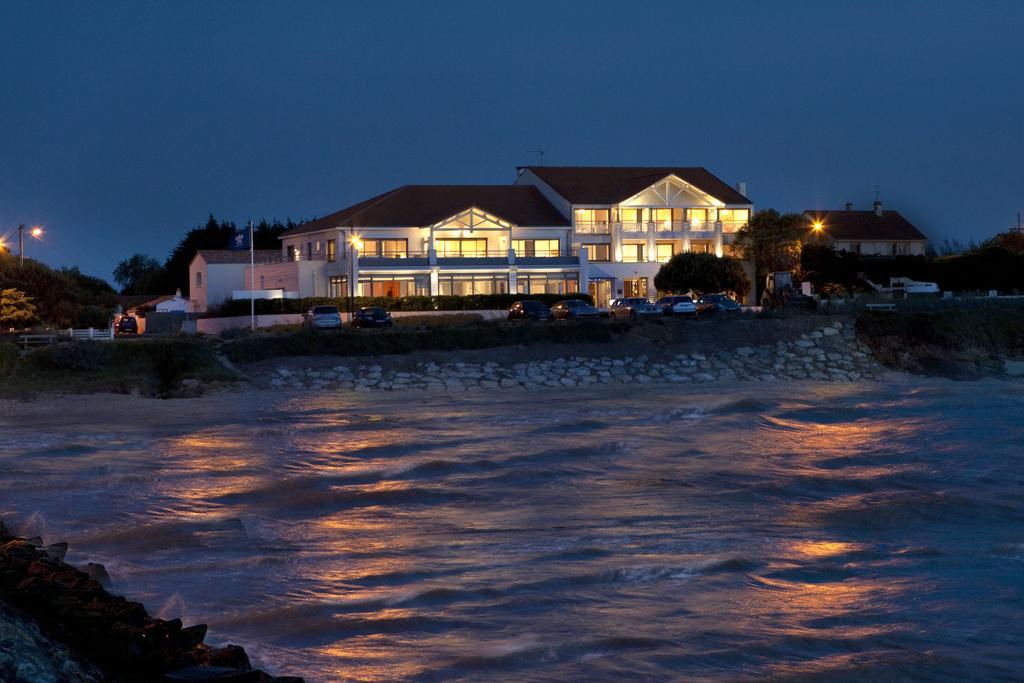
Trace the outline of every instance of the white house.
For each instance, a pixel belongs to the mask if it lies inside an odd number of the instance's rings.
[[[653,278],[663,263],[677,253],[691,251],[714,253],[719,256],[732,255],[732,239],[735,232],[749,221],[753,208],[752,202],[744,196],[745,187],[734,189],[705,169],[698,167],[554,167],[521,167],[515,184],[536,186],[572,223],[573,249],[586,249],[589,263],[588,290],[600,307],[606,305],[611,298],[655,295]]]
[[[296,288],[301,296],[386,296],[503,293],[569,293],[589,291],[600,306],[617,296],[653,296],[653,278],[661,264],[680,251],[697,250],[730,255],[732,234],[747,222],[754,207],[750,200],[703,168],[664,167],[523,167],[513,185],[456,185],[402,186],[282,234],[282,252],[277,263],[264,262],[256,267],[257,288]]]
[[[232,292],[236,290],[249,289],[246,274],[250,261],[250,251],[214,250],[199,250],[189,264],[189,277],[191,310],[195,312],[204,312],[232,297]],[[281,261],[281,253],[277,250],[257,250],[254,255],[258,262]]]

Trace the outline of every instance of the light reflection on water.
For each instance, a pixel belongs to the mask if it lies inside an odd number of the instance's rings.
[[[309,680],[573,680],[588,679],[997,680],[1023,677],[1024,628],[1018,618],[1024,603],[1024,451],[1024,390],[1010,382],[756,387],[619,389],[613,394],[553,391],[456,396],[227,394],[192,401],[62,400],[59,411],[23,405],[3,419],[0,492],[9,523],[72,543],[69,561],[103,561],[121,592],[211,626],[210,641],[244,643],[263,667],[306,675]]]

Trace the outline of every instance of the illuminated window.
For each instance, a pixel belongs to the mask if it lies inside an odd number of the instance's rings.
[[[723,225],[723,232],[735,232],[749,221],[749,209],[719,209],[719,219]]]
[[[408,258],[408,239],[364,239],[362,242],[362,247],[360,254],[367,257],[388,258]]]
[[[330,238],[327,242],[327,260],[331,262],[335,261],[337,256],[336,251],[336,240]]]
[[[347,285],[346,278],[342,276],[330,276],[329,281],[328,296],[332,298],[339,298],[347,296]]]
[[[516,256],[531,257],[551,257],[558,256],[560,251],[559,246],[559,240],[555,239],[548,239],[544,240],[512,240],[512,246],[515,252]]]
[[[661,263],[664,263],[671,259],[674,254],[674,244],[670,242],[660,242],[656,244],[656,260]]]
[[[483,257],[487,256],[487,238],[480,239],[440,239],[436,240],[436,244],[437,256],[445,258]]]
[[[444,295],[464,296],[476,294],[503,294],[508,293],[508,279],[506,274],[461,274],[459,275],[441,275],[438,280],[439,294]]]
[[[622,244],[622,262],[633,263],[642,262],[644,254],[643,244]]]
[[[609,244],[584,244],[580,246],[586,247],[588,254],[588,260],[592,262],[608,262],[611,260]]]
[[[198,271],[197,271],[195,275],[195,285],[198,289],[202,287],[202,272]]]
[[[533,294],[569,294],[578,292],[578,281],[572,274],[558,273],[547,274],[543,273],[520,273],[517,278],[517,293],[526,295]]]
[[[705,224],[708,220],[708,209],[688,209],[688,218],[696,230],[696,226]]]

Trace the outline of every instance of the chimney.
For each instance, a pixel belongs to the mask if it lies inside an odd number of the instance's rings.
[[[853,203],[849,202],[848,201],[845,205],[845,210],[848,212],[853,210]]]
[[[736,190],[745,197],[747,196],[746,186],[746,182],[738,182],[736,186]]]
[[[875,215],[880,217],[883,215],[882,202],[876,199],[874,203],[874,209]]]

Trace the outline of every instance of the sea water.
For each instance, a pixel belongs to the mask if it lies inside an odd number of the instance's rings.
[[[1024,383],[895,380],[878,383],[637,387],[448,395],[229,393],[195,400],[163,401],[110,397],[70,398],[13,408],[0,421],[0,511],[13,530],[71,542],[68,561],[105,563],[117,592],[141,601],[160,616],[210,624],[209,642],[244,644],[260,667],[322,681],[464,680],[513,681],[582,680],[1006,680],[1024,677]]]

